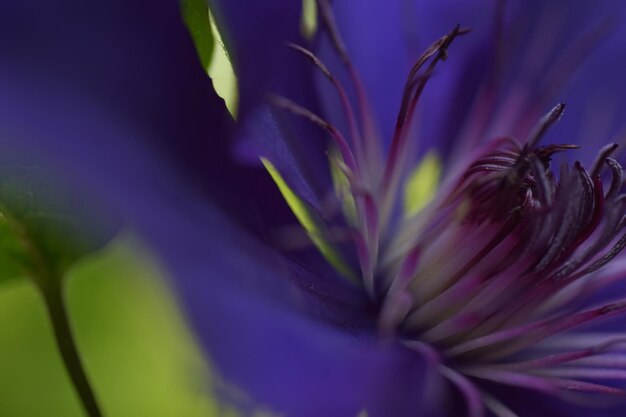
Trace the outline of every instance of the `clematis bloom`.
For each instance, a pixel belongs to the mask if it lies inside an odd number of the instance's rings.
[[[613,108],[619,109],[619,68],[624,68],[623,55],[605,53],[623,38],[619,25],[605,19],[615,6],[549,2],[489,3],[479,10],[474,2],[377,3],[319,2],[322,23],[318,36],[309,42],[298,33],[299,3],[213,1],[212,7],[237,71],[241,99],[238,122],[232,121],[201,67],[175,2],[134,0],[101,5],[40,4],[34,14],[20,2],[9,2],[2,16],[2,55],[7,59],[0,75],[3,143],[45,153],[124,213],[167,263],[188,316],[222,378],[251,397],[248,403],[237,398],[239,407],[264,405],[274,412],[297,416],[518,415],[591,415],[623,409],[622,337],[616,324],[580,334],[579,328],[622,313],[626,305],[615,292],[624,273],[618,254],[623,247],[622,171],[612,143],[615,121],[606,120],[605,138],[594,122],[593,138],[579,137],[583,127],[566,121],[570,114],[583,115],[592,99],[589,91],[606,82]],[[405,211],[402,203],[411,172],[430,158],[442,161],[443,181],[430,204]],[[551,160],[558,151],[566,155],[560,169],[554,169]],[[582,162],[570,162],[576,146],[584,144]],[[557,124],[564,110],[557,93],[565,96],[569,113]],[[597,409],[597,397],[613,409]]]

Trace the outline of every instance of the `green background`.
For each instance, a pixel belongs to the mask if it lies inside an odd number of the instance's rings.
[[[184,417],[233,415],[229,410],[219,408],[210,395],[209,369],[189,331],[163,279],[163,273],[134,240],[124,237],[117,239],[102,251],[84,259],[69,273],[66,294],[70,316],[79,348],[88,374],[107,417]],[[58,354],[42,300],[31,283],[22,278],[0,286],[0,416],[15,417],[45,416],[52,417],[83,417],[82,411]]]

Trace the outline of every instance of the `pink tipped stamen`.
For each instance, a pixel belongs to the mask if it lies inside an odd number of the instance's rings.
[[[447,49],[457,36],[469,33],[469,29],[462,29],[457,25],[451,32],[434,43],[422,54],[411,70],[404,88],[403,97],[397,120],[395,129],[380,185],[381,193],[383,197],[383,213],[389,213],[394,200],[399,175],[404,171],[404,163],[400,160],[405,150],[411,128],[411,122],[419,99],[427,82],[433,74],[436,64],[447,57]],[[429,60],[430,63],[422,75],[418,75],[419,71]]]

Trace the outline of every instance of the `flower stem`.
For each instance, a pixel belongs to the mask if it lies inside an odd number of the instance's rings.
[[[103,417],[82,364],[71,329],[63,297],[63,275],[46,257],[28,227],[17,217],[0,200],[0,215],[8,225],[10,229],[15,235],[21,247],[28,256],[31,262],[27,272],[33,283],[38,289],[43,297],[53,328],[55,340],[67,371],[76,391],[80,398],[88,417]]]
[[[63,301],[62,286],[60,280],[55,280],[56,284],[40,287],[53,328],[56,343],[62,357],[65,367],[78,394],[85,410],[89,417],[102,417],[102,413],[97,403],[93,389],[91,387],[81,361],[74,338],[72,334],[66,309]]]

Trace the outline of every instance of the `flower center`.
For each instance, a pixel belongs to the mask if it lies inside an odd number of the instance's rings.
[[[549,311],[563,306],[570,298],[558,298],[562,291],[603,266],[623,248],[623,238],[614,243],[623,226],[625,207],[617,192],[623,172],[618,163],[605,155],[604,160],[612,172],[612,185],[605,195],[599,175],[599,167],[594,167],[591,175],[578,163],[562,166],[557,180],[550,166],[550,158],[556,152],[575,148],[569,145],[555,145],[533,149],[508,139],[493,141],[488,150],[469,166],[447,193],[440,196],[428,210],[418,215],[417,226],[407,225],[399,245],[392,249],[396,259],[387,261],[396,272],[386,293],[381,316],[381,329],[387,333],[398,330],[405,337],[427,342],[454,356],[469,352],[458,346],[464,343],[545,315]]]
[[[305,118],[328,131],[336,147],[329,154],[338,198],[356,250],[363,289],[379,307],[378,327],[381,336],[398,338],[408,348],[439,357],[441,374],[458,387],[472,405],[476,388],[467,378],[541,390],[568,390],[622,394],[626,392],[611,386],[582,381],[603,373],[561,370],[560,366],[576,360],[594,357],[626,341],[626,337],[609,337],[598,345],[596,340],[588,341],[586,349],[572,351],[561,335],[573,328],[626,311],[626,299],[586,309],[587,296],[615,282],[598,272],[626,247],[626,194],[622,194],[623,169],[611,155],[618,145],[606,145],[588,170],[579,162],[563,163],[556,173],[552,167],[553,154],[578,148],[572,145],[539,145],[543,135],[563,115],[565,104],[559,104],[541,119],[523,142],[508,137],[494,139],[469,158],[459,173],[450,173],[434,199],[428,205],[401,218],[395,214],[410,162],[407,158],[414,110],[436,64],[446,58],[448,48],[457,37],[469,31],[457,27],[427,48],[408,74],[389,152],[383,157],[364,89],[339,37],[326,1],[320,1],[320,12],[334,46],[348,72],[358,99],[358,111],[354,110],[343,86],[313,53],[298,45],[289,46],[309,59],[336,88],[350,132],[348,138],[323,118],[283,97],[272,97],[273,104]],[[485,397],[485,404],[502,409],[493,397]],[[311,239],[319,239],[325,232],[315,233]],[[557,340],[554,345],[545,345],[547,340]],[[547,378],[544,367],[554,374]]]

